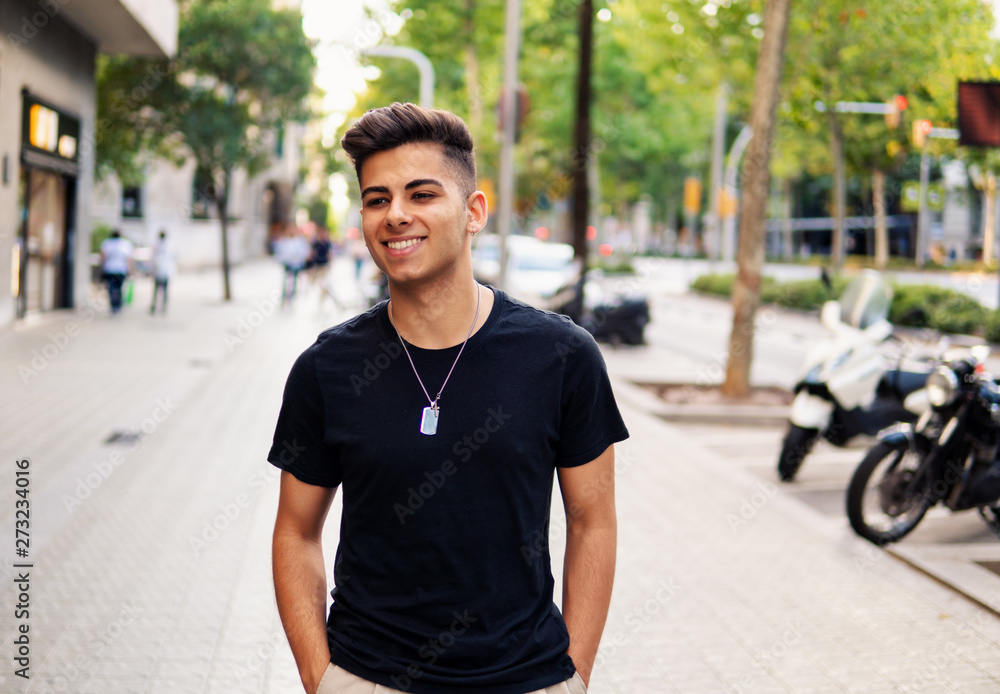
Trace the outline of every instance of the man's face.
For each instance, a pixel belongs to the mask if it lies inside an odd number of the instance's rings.
[[[471,275],[471,235],[485,223],[485,204],[480,211],[479,193],[466,198],[461,192],[458,179],[440,144],[433,143],[411,143],[370,156],[363,164],[360,179],[362,195],[362,227],[365,241],[376,265],[397,285],[426,283],[458,276],[467,270]]]

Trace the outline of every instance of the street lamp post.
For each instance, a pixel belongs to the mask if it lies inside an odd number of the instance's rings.
[[[725,188],[734,200],[738,200],[738,174],[739,164],[745,150],[751,139],[752,131],[749,125],[744,125],[729,151],[724,177]],[[731,261],[735,258],[736,240],[736,224],[737,210],[725,210],[721,257],[725,261]]]
[[[506,241],[512,225],[514,192],[514,147],[515,141],[517,105],[516,101],[518,60],[520,47],[520,23],[521,7],[520,0],[507,0],[505,10],[504,97],[501,101],[503,127],[502,134],[499,173],[499,192],[498,229],[500,244],[500,261],[499,288],[504,288],[505,284],[508,258]]]
[[[725,133],[726,128],[729,86],[723,81],[717,90],[715,118],[713,131],[711,173],[711,187],[708,219],[711,238],[711,243],[709,256],[713,261],[721,256],[722,233],[721,199],[723,180]]]
[[[413,48],[396,46],[377,45],[361,50],[362,54],[367,55],[398,58],[409,60],[417,66],[420,75],[419,94],[419,105],[426,108],[433,108],[433,97],[435,85],[435,74],[432,64],[425,54]]]
[[[929,211],[927,203],[930,161],[925,140],[921,148],[919,188],[918,198],[919,202],[917,224],[916,265],[921,268],[926,261],[929,248]],[[958,130],[954,129],[938,128],[931,127],[925,134],[925,138],[958,139],[959,135]]]

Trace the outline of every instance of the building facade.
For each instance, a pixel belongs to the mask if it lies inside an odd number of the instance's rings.
[[[136,188],[124,188],[115,176],[110,175],[95,186],[92,202],[92,223],[118,230],[140,249],[151,247],[161,230],[167,233],[179,267],[186,270],[219,267],[221,262],[221,230],[216,209],[204,193],[208,182],[199,180],[194,159],[190,158],[179,167],[165,160],[156,160],[148,165],[143,183]],[[294,198],[302,164],[302,124],[288,123],[278,132],[270,134],[272,149],[271,165],[259,175],[250,179],[243,170],[235,170],[231,181],[228,208],[228,237],[230,262],[236,263],[268,253],[268,240],[276,231],[294,222]]]
[[[169,57],[177,48],[178,9],[175,0],[86,0],[3,0],[0,4],[0,264],[0,286],[9,289],[10,300],[0,301],[0,328],[38,312],[74,307],[86,295],[90,276],[91,199],[94,183],[94,139],[96,112],[95,60],[99,53]]]

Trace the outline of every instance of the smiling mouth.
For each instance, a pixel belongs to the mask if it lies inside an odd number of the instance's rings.
[[[389,249],[396,250],[402,250],[406,248],[414,246],[424,241],[426,237],[397,241],[389,241],[384,243]]]

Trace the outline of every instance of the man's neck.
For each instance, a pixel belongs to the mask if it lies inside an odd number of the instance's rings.
[[[493,294],[488,288],[479,286],[471,276],[445,283],[436,283],[414,287],[390,286],[390,305],[392,321],[400,335],[409,343],[425,349],[445,349],[462,343],[470,333],[474,317],[476,321],[473,333],[485,323],[493,304]]]

